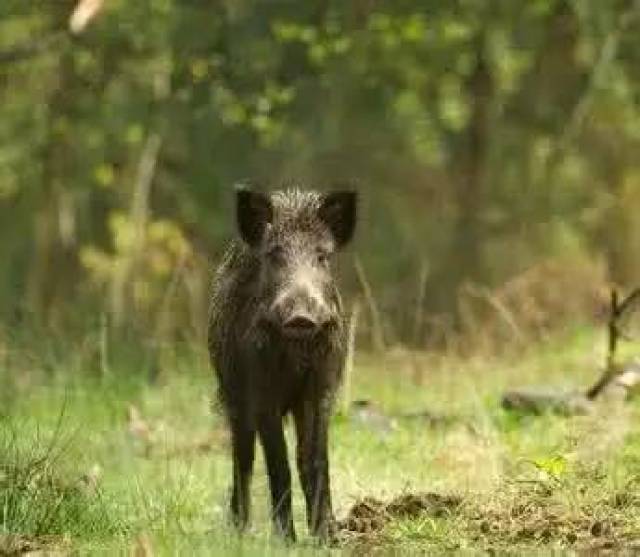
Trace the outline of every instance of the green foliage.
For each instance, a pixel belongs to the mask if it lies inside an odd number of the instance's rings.
[[[533,461],[534,466],[556,480],[566,472],[567,463],[566,458],[560,455],[556,455],[548,458],[540,458]]]
[[[391,328],[406,342],[414,332],[389,312],[413,306],[421,267],[429,263],[428,291],[440,294],[424,297],[425,312],[455,313],[459,288],[468,281],[495,286],[543,259],[563,254],[567,240],[589,257],[605,257],[613,280],[626,284],[637,281],[633,208],[637,195],[640,116],[635,96],[638,86],[638,14],[634,3],[551,0],[502,2],[261,3],[245,0],[212,4],[165,0],[135,3],[110,1],[77,37],[65,31],[73,3],[3,2],[0,18],[0,306],[54,323],[76,302],[104,305],[90,285],[96,280],[95,265],[86,265],[87,253],[114,254],[113,214],[126,214],[138,189],[146,139],[157,134],[163,142],[151,172],[151,189],[145,204],[150,221],[172,222],[200,256],[217,257],[232,229],[230,184],[239,179],[257,177],[272,181],[295,177],[326,185],[347,178],[358,178],[363,192],[363,216],[357,248],[382,310],[392,316]]]

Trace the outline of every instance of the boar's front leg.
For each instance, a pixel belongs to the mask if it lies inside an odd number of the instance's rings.
[[[264,452],[271,494],[273,519],[274,525],[279,534],[283,535],[291,540],[295,540],[295,533],[293,524],[292,509],[291,477],[288,461],[287,450],[282,421],[282,416],[269,414],[260,418],[259,425],[259,433]]]
[[[297,463],[300,479],[306,502],[308,523],[311,534],[324,539],[328,539],[334,526],[334,520],[332,510],[329,477],[328,442],[329,408],[321,401],[307,401],[301,402],[294,410],[294,415],[297,439]]]
[[[237,419],[232,421],[231,427],[233,462],[233,483],[231,499],[231,509],[234,525],[240,530],[244,530],[248,522],[250,509],[250,500],[249,489],[254,459],[255,437],[255,431],[242,420]]]

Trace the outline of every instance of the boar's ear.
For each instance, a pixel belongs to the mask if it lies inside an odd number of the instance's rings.
[[[326,194],[319,209],[319,215],[321,220],[327,224],[332,233],[338,248],[342,247],[350,241],[354,233],[356,220],[357,195],[355,191],[338,191]]]
[[[261,242],[265,228],[272,221],[273,215],[273,209],[272,204],[268,196],[262,193],[252,191],[247,185],[236,186],[236,212],[238,227],[242,238],[250,247],[255,247]]]

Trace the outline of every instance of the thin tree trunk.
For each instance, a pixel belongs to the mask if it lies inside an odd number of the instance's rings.
[[[33,257],[28,278],[28,302],[35,319],[42,324],[55,325],[64,301],[72,295],[74,284],[72,278],[77,263],[75,249],[75,221],[73,195],[67,184],[71,177],[70,167],[73,156],[72,144],[64,125],[71,117],[75,73],[71,51],[69,45],[62,45],[56,77],[48,104],[48,136],[42,152],[42,182],[33,221],[34,239]],[[67,14],[61,8],[55,15],[59,20]]]
[[[476,55],[475,68],[467,83],[467,89],[471,111],[471,115],[466,137],[462,141],[458,161],[459,169],[454,176],[456,190],[455,199],[457,214],[450,251],[448,264],[443,268],[446,275],[437,281],[441,286],[440,296],[441,310],[448,312],[455,308],[459,288],[465,281],[482,282],[483,274],[482,250],[484,235],[482,219],[486,194],[486,183],[488,148],[490,137],[490,113],[494,87],[492,77],[485,58],[485,38],[483,33],[477,37],[475,49]]]

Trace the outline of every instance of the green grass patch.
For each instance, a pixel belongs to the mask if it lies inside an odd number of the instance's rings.
[[[587,386],[597,375],[602,353],[599,335],[591,331],[572,332],[519,354],[498,357],[395,353],[381,357],[358,356],[352,386],[352,398],[372,400],[390,421],[388,430],[341,414],[334,418],[331,440],[333,498],[338,518],[345,518],[354,504],[369,496],[385,503],[405,494],[433,493],[456,496],[462,503],[443,512],[424,511],[415,515],[389,515],[376,527],[342,538],[343,548],[352,551],[418,551],[436,553],[454,550],[516,552],[531,550],[632,549],[640,542],[640,412],[638,403],[603,402],[590,415],[567,417],[554,415],[528,416],[506,412],[498,405],[503,389],[535,384],[571,388]],[[320,550],[306,535],[303,501],[297,482],[294,488],[294,509],[300,542],[289,548],[272,536],[269,521],[267,481],[259,453],[252,491],[254,512],[251,530],[241,539],[226,524],[230,466],[224,419],[211,409],[215,404],[213,376],[201,352],[183,352],[163,358],[160,372],[152,383],[145,369],[137,375],[129,362],[111,361],[108,374],[96,373],[89,362],[57,354],[44,370],[36,358],[14,358],[0,372],[12,391],[11,400],[2,403],[0,414],[0,538],[5,550],[30,544],[103,552],[151,551],[155,554],[313,554]],[[452,419],[434,423],[401,416],[422,410]],[[287,433],[291,454],[294,447],[289,425]],[[416,366],[421,366],[420,382],[416,383]]]

